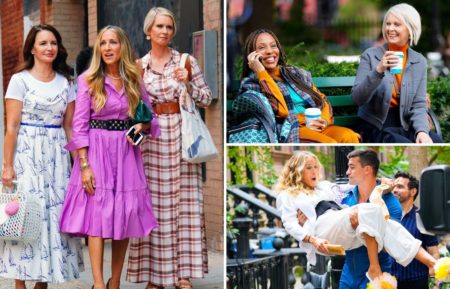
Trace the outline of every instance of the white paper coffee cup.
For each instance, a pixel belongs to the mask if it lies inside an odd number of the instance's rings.
[[[402,73],[403,65],[403,59],[404,55],[402,51],[394,51],[394,53],[393,54],[399,57],[399,61],[397,62],[395,66],[391,67],[390,70],[391,74],[400,74]]]
[[[310,128],[311,129],[316,129],[316,128],[312,126],[314,119],[320,118],[321,114],[321,110],[318,108],[307,108],[305,111],[305,115],[306,127]]]

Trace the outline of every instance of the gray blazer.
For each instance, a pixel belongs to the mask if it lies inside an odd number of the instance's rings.
[[[352,97],[354,101],[359,107],[358,112],[358,116],[373,125],[380,129],[386,120],[392,95],[392,90],[394,77],[387,69],[384,74],[380,74],[376,71],[376,67],[381,60],[387,47],[385,44],[384,49],[380,47],[369,48],[362,54],[356,77],[355,83],[352,89]],[[429,129],[427,115],[426,86],[427,82],[427,63],[425,58],[420,54],[408,47],[408,58],[402,78],[399,109],[401,125],[407,132],[412,127],[416,134],[421,131],[429,134]]]

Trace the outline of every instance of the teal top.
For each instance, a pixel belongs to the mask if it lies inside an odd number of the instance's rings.
[[[291,86],[291,85],[288,84],[286,85],[289,91],[294,107],[294,112],[297,114],[304,114],[306,108],[305,105],[306,104],[302,97],[298,94],[295,91]]]

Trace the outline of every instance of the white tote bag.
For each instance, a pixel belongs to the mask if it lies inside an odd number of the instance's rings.
[[[182,158],[188,162],[193,163],[202,163],[217,157],[218,156],[218,152],[209,131],[196,108],[195,103],[189,94],[186,85],[182,84],[181,87],[180,101],[179,99],[182,124],[181,132],[182,134]],[[186,53],[183,53],[180,62],[180,67],[185,67],[187,57],[190,56]]]

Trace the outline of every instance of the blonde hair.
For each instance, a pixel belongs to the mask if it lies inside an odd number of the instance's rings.
[[[157,15],[167,16],[171,18],[173,23],[173,36],[175,36],[177,31],[176,27],[176,23],[175,16],[171,11],[163,7],[154,7],[149,10],[149,11],[146,16],[144,21],[143,30],[146,35],[148,35],[148,31],[152,26],[154,23]]]
[[[302,173],[307,161],[310,157],[314,159],[321,169],[322,165],[316,155],[308,151],[299,151],[294,154],[287,162],[284,167],[282,171],[281,176],[276,186],[276,191],[283,191],[295,196],[299,195],[301,193],[311,194],[314,193],[313,189],[306,187],[302,181]]]
[[[119,65],[119,72],[124,84],[126,94],[128,98],[128,116],[133,117],[141,97],[141,75],[140,70],[135,61],[135,55],[128,37],[123,29],[119,27],[109,25],[101,29],[96,39],[93,50],[92,61],[86,73],[86,79],[90,89],[90,93],[94,100],[95,106],[95,111],[100,111],[105,105],[107,97],[104,86],[106,71],[105,73],[106,65],[102,58],[100,47],[101,40],[103,35],[107,30],[111,30],[115,32],[121,45]]]
[[[400,19],[404,23],[407,28],[409,32],[409,45],[417,45],[421,34],[421,19],[420,15],[414,7],[410,5],[405,3],[401,3],[393,6],[387,11],[384,17],[382,28],[383,39],[387,42],[386,32],[385,29],[387,18],[391,14]]]

